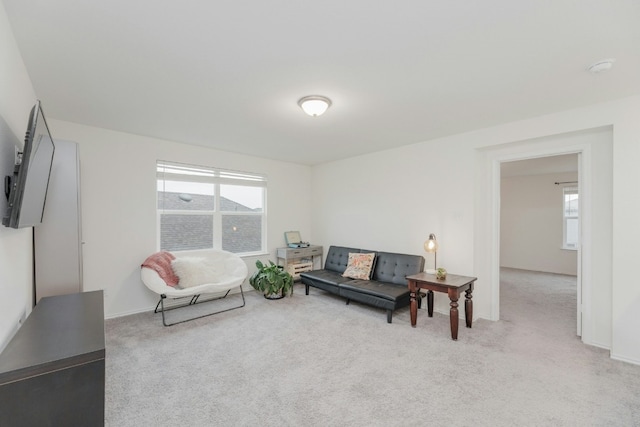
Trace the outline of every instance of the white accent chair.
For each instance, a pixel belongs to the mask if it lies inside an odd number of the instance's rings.
[[[192,251],[183,251],[172,253],[177,259],[184,257],[199,258],[205,258],[206,262],[215,265],[216,275],[215,280],[210,283],[199,284],[195,286],[183,288],[169,286],[154,269],[142,266],[141,271],[141,279],[146,287],[161,297],[153,313],[162,313],[163,326],[169,326],[243,307],[245,302],[242,285],[248,275],[248,270],[244,261],[236,254],[220,250],[194,250]],[[168,324],[165,315],[165,311],[190,306],[199,303],[222,299],[228,296],[230,291],[238,286],[242,299],[241,305],[198,316]],[[189,298],[188,302],[165,308],[165,299],[185,299]],[[199,301],[201,294],[212,294],[211,298]]]

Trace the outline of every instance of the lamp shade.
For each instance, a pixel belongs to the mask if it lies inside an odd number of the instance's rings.
[[[434,268],[425,270],[428,274],[436,274],[437,266],[437,251],[439,246],[434,234],[430,234],[428,240],[424,242],[424,250],[429,253],[434,253]]]
[[[424,244],[424,250],[429,253],[433,253],[437,252],[439,246],[435,236],[434,234],[430,234],[428,239]]]
[[[323,96],[315,95],[307,96],[302,98],[298,101],[298,105],[302,108],[304,112],[310,116],[315,117],[322,115],[331,105],[331,100]]]

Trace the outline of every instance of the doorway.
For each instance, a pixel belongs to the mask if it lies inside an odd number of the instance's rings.
[[[579,166],[580,154],[567,154],[501,162],[500,167],[500,236],[499,277],[501,301],[501,318],[511,321],[528,315],[525,309],[546,300],[544,307],[538,305],[538,310],[549,310],[556,305],[560,307],[558,315],[563,321],[558,324],[567,329],[567,322],[573,325],[566,333],[570,333],[574,326],[577,335],[581,335],[581,317],[578,312],[580,284],[578,270],[579,226]],[[513,310],[512,304],[518,304],[521,308]]]
[[[474,266],[480,283],[485,284],[483,297],[488,298],[488,318],[495,321],[500,320],[500,182],[501,163],[507,162],[568,154],[580,154],[578,171],[579,177],[581,240],[578,250],[578,271],[579,279],[577,313],[579,314],[577,324],[581,325],[580,335],[583,343],[610,349],[612,324],[612,302],[611,271],[613,263],[612,257],[613,201],[613,129],[610,125],[597,128],[588,129],[483,147],[477,150],[476,198],[475,255]]]

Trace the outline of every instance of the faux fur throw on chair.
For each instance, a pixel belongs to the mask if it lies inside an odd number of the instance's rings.
[[[179,278],[174,272],[171,263],[175,258],[175,256],[169,252],[165,251],[160,252],[157,252],[151,255],[142,263],[141,267],[145,267],[150,268],[157,272],[159,276],[163,279],[168,286],[175,287],[179,284]]]
[[[214,260],[203,257],[187,257],[183,256],[173,260],[171,264],[174,272],[179,279],[178,287],[183,289],[198,286],[204,284],[209,284],[218,283],[225,274],[224,264],[219,260]]]

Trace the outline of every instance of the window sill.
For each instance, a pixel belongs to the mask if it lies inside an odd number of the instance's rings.
[[[256,258],[270,255],[269,252],[256,252],[252,253],[238,254],[239,257],[244,259],[245,258]],[[209,248],[205,249],[198,249],[176,250],[169,250],[169,252],[177,253],[184,252],[194,252],[201,251],[218,250],[220,249],[212,248]]]
[[[563,247],[565,246],[561,247],[561,250],[573,251],[577,251],[578,249],[579,248],[569,247]]]
[[[248,258],[256,258],[270,255],[270,253],[268,252],[258,252],[254,253],[238,255],[243,259]]]

